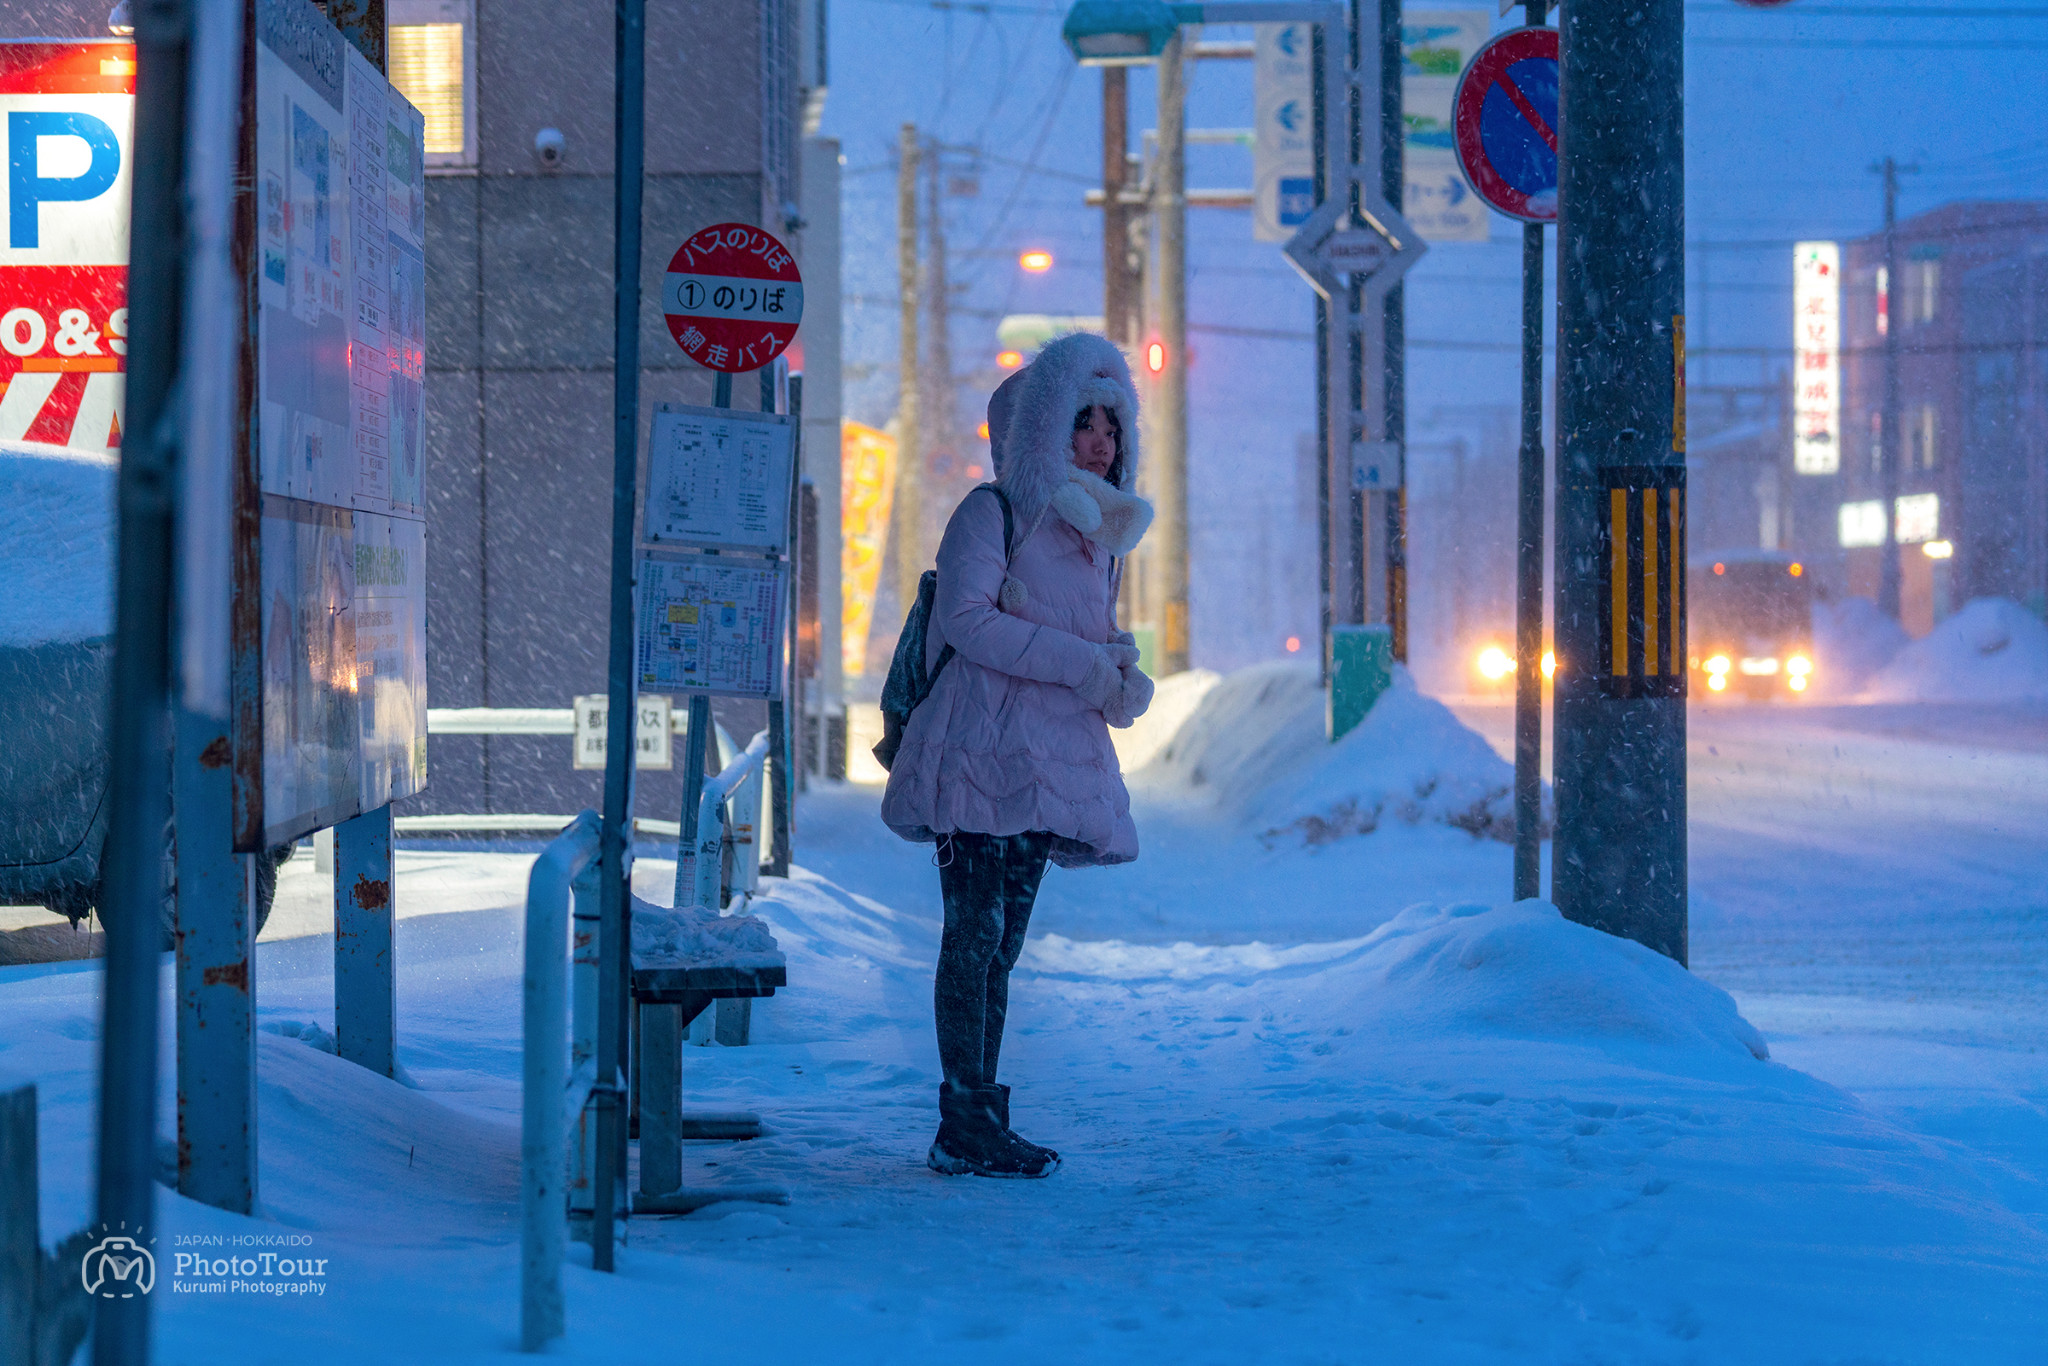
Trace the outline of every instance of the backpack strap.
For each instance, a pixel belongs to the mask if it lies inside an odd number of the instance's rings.
[[[981,485],[996,497],[1002,510],[1004,529],[1004,545],[1006,561],[1014,557],[1015,522],[1012,505],[1006,493],[995,482]]]

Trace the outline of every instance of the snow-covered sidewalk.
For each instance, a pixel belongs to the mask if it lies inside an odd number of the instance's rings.
[[[1427,819],[1320,843],[1263,840],[1237,816],[1140,785],[1147,857],[1126,869],[1052,874],[1015,989],[1005,1067],[1020,1129],[1067,1157],[1045,1183],[938,1178],[921,1161],[935,1120],[930,981],[940,915],[929,851],[887,837],[869,788],[817,790],[802,805],[802,869],[758,906],[789,955],[789,990],[757,1006],[753,1047],[685,1051],[686,1104],[761,1111],[770,1132],[755,1142],[690,1144],[691,1183],[786,1186],[787,1208],[725,1202],[680,1220],[633,1219],[616,1277],[572,1266],[564,1356],[617,1361],[974,1362],[1861,1362],[2038,1362],[2048,1323],[2048,1086],[2039,909],[2048,838],[2034,827],[2048,754],[1956,755],[1927,740],[1779,731],[1759,716],[1696,732],[1694,853],[1696,974],[1531,905],[1489,907],[1483,894],[1507,883],[1507,846]],[[194,1237],[298,1235],[329,1270],[318,1296],[157,1293],[159,1361],[455,1362],[512,1356],[516,1340],[519,911],[530,854],[402,852],[399,860],[401,1057],[413,1087],[373,1077],[319,1049],[331,1015],[331,952],[310,860],[287,865],[275,932],[258,950],[263,1217],[245,1220],[161,1192],[159,1255]],[[98,969],[89,963],[0,970],[0,1070],[42,1083],[45,1237],[81,1224],[89,1208]],[[665,902],[673,865],[643,860],[637,890]],[[1935,818],[1939,845],[1883,854]],[[172,1125],[168,1014],[162,1127]],[[1808,788],[1840,794],[1834,819]]]

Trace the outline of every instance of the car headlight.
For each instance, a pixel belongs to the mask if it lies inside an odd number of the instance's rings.
[[[1716,654],[1705,661],[1704,668],[1711,675],[1724,675],[1731,669],[1731,661],[1726,655]]]
[[[1794,678],[1802,678],[1812,673],[1813,669],[1812,661],[1804,655],[1794,655],[1785,663],[1785,671]]]

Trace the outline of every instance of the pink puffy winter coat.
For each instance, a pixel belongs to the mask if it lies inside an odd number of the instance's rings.
[[[1129,862],[1139,852],[1127,794],[1103,713],[1076,694],[1101,646],[1118,634],[1111,576],[1114,557],[1128,554],[1149,524],[1152,510],[1133,494],[1138,454],[1136,393],[1122,354],[1102,337],[1076,334],[1050,343],[1032,365],[1007,381],[990,403],[990,432],[999,485],[1012,502],[1016,546],[1006,566],[1001,504],[987,491],[970,492],[951,517],[937,555],[937,588],[928,640],[928,667],[947,643],[956,651],[925,701],[911,713],[881,807],[885,823],[908,840],[928,840],[956,830],[1002,835],[1051,831],[1054,862],[1069,867]],[[1097,403],[1116,411],[1124,438],[1114,484],[1072,469],[1074,414]]]

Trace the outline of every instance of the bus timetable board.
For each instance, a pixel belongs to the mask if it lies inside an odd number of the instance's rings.
[[[245,250],[258,314],[252,424],[238,528],[261,546],[254,565],[237,560],[237,658],[260,657],[256,679],[237,669],[237,847],[246,850],[282,843],[424,789],[426,779],[424,443],[424,129],[422,117],[308,0],[256,0],[254,91],[245,92],[244,120],[253,133],[252,197],[244,207]]]
[[[11,191],[0,205],[7,226],[0,244],[0,440],[45,442],[106,455],[118,450],[125,392],[128,252],[135,66],[134,45],[126,40],[0,42],[0,136],[5,138]]]
[[[791,494],[795,473],[794,423],[788,415],[662,403],[653,414],[638,563],[636,663],[639,689],[652,693],[696,692],[770,700],[782,695],[782,650],[790,583]]]

